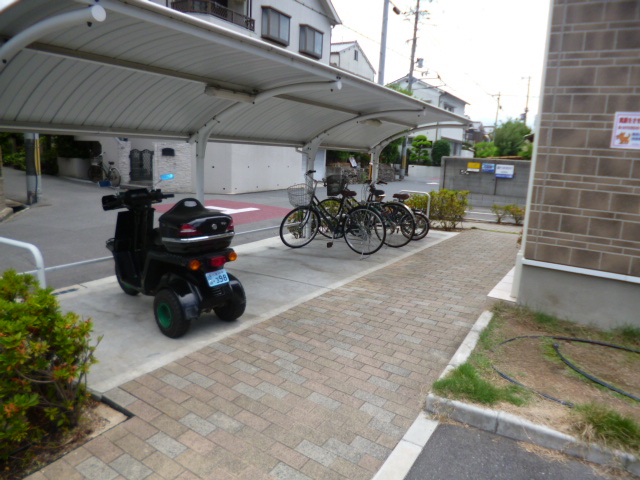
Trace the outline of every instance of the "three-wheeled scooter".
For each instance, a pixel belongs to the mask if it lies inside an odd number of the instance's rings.
[[[115,236],[107,241],[106,246],[113,254],[115,262],[115,271],[119,285],[126,294],[134,296],[140,293],[154,296],[154,310],[156,322],[161,332],[170,338],[177,338],[187,333],[191,322],[205,312],[213,310],[221,320],[234,321],[243,314],[246,306],[245,292],[239,280],[225,270],[225,264],[236,259],[237,255],[230,245],[234,235],[233,219],[222,212],[205,208],[198,200],[191,198],[180,200],[168,211],[158,218],[159,228],[154,228],[154,209],[151,205],[174,196],[155,189],[137,188],[102,197],[103,210],[127,209],[118,213]]]

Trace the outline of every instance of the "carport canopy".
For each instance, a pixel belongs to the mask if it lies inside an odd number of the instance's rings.
[[[404,132],[447,126],[466,127],[468,119],[285,49],[145,0],[21,0],[0,11],[0,108],[0,130],[55,134],[89,134],[181,140],[196,143],[196,193],[202,199],[204,186],[204,152],[209,141],[297,147],[307,154],[307,163],[311,168],[318,148],[371,152],[375,158],[386,142]]]

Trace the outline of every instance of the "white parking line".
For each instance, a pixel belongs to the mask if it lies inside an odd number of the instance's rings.
[[[239,209],[234,209],[222,207],[212,206],[206,206],[206,208],[220,211],[225,214],[231,215],[235,214],[248,212],[253,211],[257,211],[261,210],[259,208],[251,207]]]

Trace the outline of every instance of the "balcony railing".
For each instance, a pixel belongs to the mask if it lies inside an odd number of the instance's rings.
[[[171,8],[186,13],[192,13],[209,14],[248,29],[255,32],[255,20],[242,14],[238,13],[211,0],[176,0],[171,3]]]

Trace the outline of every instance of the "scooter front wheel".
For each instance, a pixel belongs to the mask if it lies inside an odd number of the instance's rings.
[[[161,332],[165,335],[171,338],[178,338],[184,335],[190,327],[190,323],[187,319],[181,303],[176,293],[170,289],[162,289],[155,295],[154,302],[154,311],[156,322]]]

